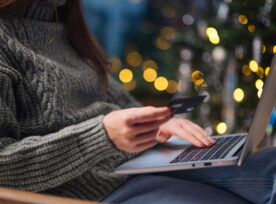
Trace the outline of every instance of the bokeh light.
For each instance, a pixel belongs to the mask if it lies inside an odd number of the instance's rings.
[[[252,25],[248,25],[248,31],[251,32],[255,32],[255,26],[251,24]]]
[[[259,67],[257,62],[255,60],[251,60],[249,64],[249,66],[251,70],[251,71],[256,72],[258,71],[258,67]]]
[[[218,134],[225,134],[227,130],[227,124],[225,122],[221,122],[217,125],[216,130]]]
[[[159,91],[163,91],[167,89],[168,85],[168,80],[164,77],[158,77],[154,82],[154,87]]]
[[[143,79],[144,77],[145,81],[150,82],[156,81],[155,80],[157,77],[157,73],[154,69],[150,68],[149,68],[145,70],[143,74]]]
[[[156,62],[152,60],[145,60],[142,66],[142,69],[145,70],[148,68],[151,68],[157,70],[158,68],[158,66]]]
[[[260,79],[258,79],[257,81],[256,79],[255,86],[258,90],[263,88],[264,82]]]
[[[121,70],[119,74],[119,78],[122,82],[126,83],[130,82],[133,78],[133,74],[131,70],[127,69],[122,69],[124,70]]]
[[[128,83],[124,83],[123,85],[126,90],[130,91],[135,89],[136,87],[136,80],[133,80]]]
[[[176,33],[175,29],[174,29],[171,27],[165,27],[161,29],[161,34],[163,38],[167,40],[171,40],[175,39],[176,35]]]
[[[171,48],[171,43],[170,43],[163,38],[162,37],[158,37],[155,42],[157,48],[161,49],[162,50],[169,50],[167,49]]]
[[[244,98],[244,92],[241,88],[237,88],[237,90],[236,88],[233,94],[234,100],[238,102],[241,102]]]
[[[113,56],[114,57],[111,57],[107,60],[111,63],[111,67],[110,70],[112,73],[116,73],[117,72],[122,68],[122,64],[121,60],[117,57]]]
[[[206,33],[208,37],[210,42],[213,44],[219,44],[220,42],[220,38],[217,31],[214,27],[209,27],[206,29]]]
[[[169,80],[167,89],[166,89],[168,93],[174,94],[173,93],[177,92],[178,86],[177,82],[173,80]]]
[[[257,94],[258,98],[260,98],[262,94],[263,90],[264,89],[259,89]]]
[[[265,74],[267,77],[270,70],[270,67],[267,67],[265,70]]]
[[[244,65],[242,68],[242,71],[245,76],[250,76],[251,75],[251,71],[248,65]]]
[[[239,17],[239,21],[240,23],[245,25],[246,24],[248,23],[248,20],[246,16],[244,15],[240,15]]]
[[[132,66],[134,67],[138,67],[142,62],[142,56],[137,52],[131,52],[127,54],[126,59],[127,63]]]

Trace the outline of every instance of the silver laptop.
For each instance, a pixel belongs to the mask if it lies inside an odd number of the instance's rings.
[[[169,141],[166,145],[160,144],[144,152],[137,157],[123,164],[115,169],[115,173],[122,174],[131,174],[144,173],[168,171],[188,169],[232,165],[241,165],[243,162],[252,151],[262,140],[265,134],[265,130],[269,120],[276,98],[276,55],[274,55],[269,74],[265,82],[264,88],[248,133],[240,134],[234,134],[218,136],[213,137],[218,141],[213,147],[198,148],[187,143],[182,139]]]

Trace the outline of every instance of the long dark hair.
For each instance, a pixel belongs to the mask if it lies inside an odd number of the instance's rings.
[[[81,58],[88,64],[95,69],[102,78],[105,88],[107,84],[107,68],[108,64],[104,57],[103,53],[99,45],[91,33],[86,25],[82,9],[81,0],[67,0],[61,13],[59,13],[64,22],[64,25],[66,29],[68,38],[69,38],[73,46]],[[35,0],[0,0],[0,18],[6,18],[11,17],[15,14],[21,9],[29,4]],[[58,0],[53,0],[53,6],[56,6],[56,1]]]

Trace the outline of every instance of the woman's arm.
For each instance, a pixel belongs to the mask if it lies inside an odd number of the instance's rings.
[[[0,186],[38,192],[44,190],[57,186],[79,176],[102,160],[122,154],[113,144],[108,137],[102,125],[103,116],[101,115],[78,124],[67,127],[57,132],[46,135],[32,135],[24,139],[19,140],[20,136],[20,127],[16,119],[17,110],[15,103],[14,86],[13,81],[9,75],[0,71],[0,163]],[[101,107],[103,109],[108,108],[108,102]]]

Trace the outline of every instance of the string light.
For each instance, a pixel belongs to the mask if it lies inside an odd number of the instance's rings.
[[[132,66],[134,67],[138,67],[142,62],[142,56],[137,52],[131,52],[127,54],[126,59],[127,63]]]
[[[213,44],[219,44],[220,42],[220,38],[217,31],[214,27],[209,27],[206,29],[206,33],[208,37],[210,42]]]
[[[144,77],[145,81],[150,82],[156,81],[155,80],[157,77],[157,73],[154,69],[150,68],[149,68],[145,70],[143,74],[143,79]]]
[[[217,125],[216,130],[218,134],[222,134],[226,133],[227,129],[227,124],[225,122],[221,122]]]
[[[237,90],[236,88],[233,94],[234,100],[238,102],[241,102],[244,98],[244,92],[241,88],[237,88]]]
[[[248,23],[248,20],[246,16],[244,15],[240,15],[239,17],[239,21],[240,23],[245,25],[246,24]]]
[[[154,85],[154,87],[159,91],[163,91],[167,89],[168,85],[168,80],[164,77],[159,77],[155,80]]]
[[[119,77],[122,82],[126,83],[130,82],[133,78],[133,74],[131,70],[128,69],[124,69],[120,71],[119,76]]]
[[[263,88],[264,83],[261,79],[257,79],[259,80],[256,80],[255,85],[255,87],[259,90]]]
[[[251,70],[251,71],[256,72],[258,71],[258,67],[259,67],[257,62],[255,60],[251,60],[249,64],[249,66]]]

